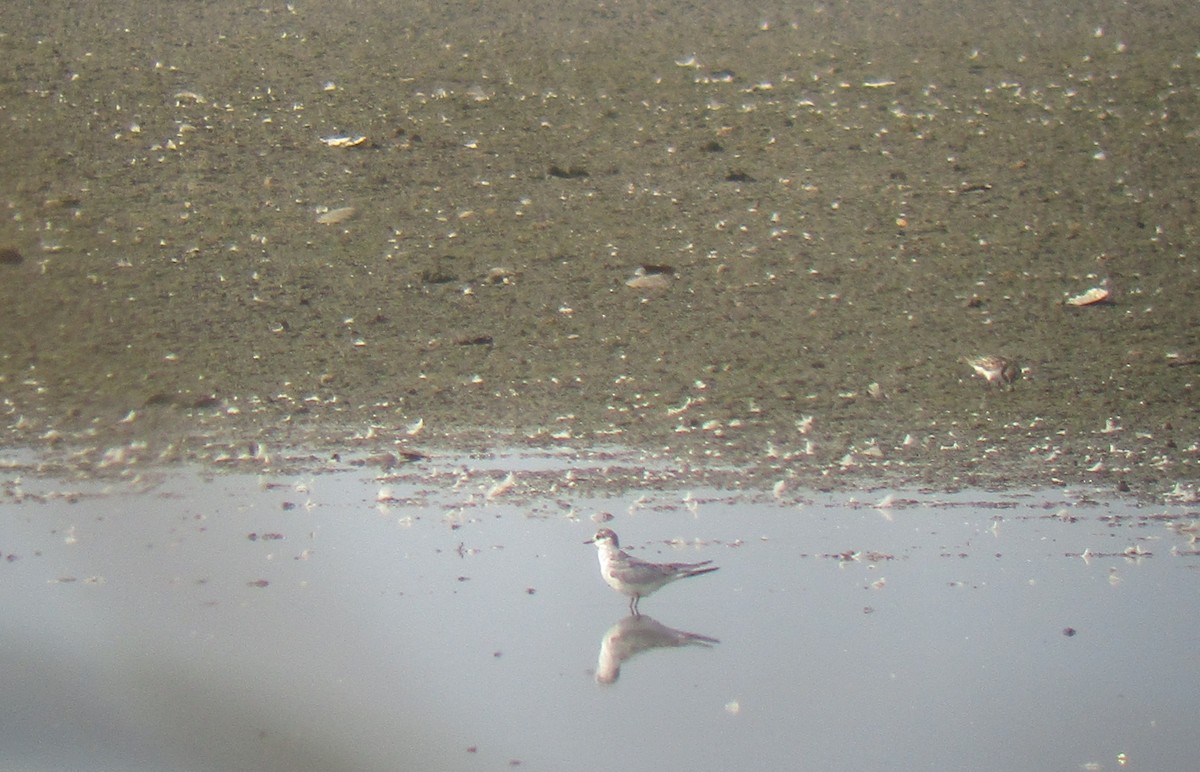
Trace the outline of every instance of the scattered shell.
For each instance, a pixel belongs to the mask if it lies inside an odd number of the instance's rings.
[[[548,169],[547,175],[562,179],[581,179],[588,178],[590,175],[586,168],[575,166],[570,166],[566,168],[561,167],[556,164],[552,164]]]
[[[484,102],[489,100],[492,96],[480,85],[476,84],[471,86],[466,90],[465,95],[474,101],[479,102]]]
[[[175,93],[173,97],[177,106],[188,102],[198,104],[206,104],[206,99],[201,95],[195,92],[186,90]]]
[[[1172,367],[1192,366],[1200,364],[1200,357],[1194,356],[1186,356],[1177,351],[1166,352],[1164,356],[1167,362],[1167,366]]]
[[[1069,298],[1064,302],[1068,305],[1077,307],[1111,302],[1111,293],[1108,281],[1106,278],[1099,286],[1094,287],[1079,295]]]
[[[494,485],[486,494],[486,500],[491,501],[505,494],[515,486],[516,482],[515,473],[509,472],[507,476],[502,480]]]
[[[994,355],[982,355],[971,358],[964,358],[964,362],[973,368],[974,372],[981,377],[985,378],[989,384],[994,384],[1010,386],[1021,376],[1021,369],[1015,361]]]
[[[669,287],[674,269],[668,266],[642,265],[637,268],[633,277],[625,282],[626,286],[636,289],[665,289]]]
[[[331,136],[320,137],[321,142],[332,148],[349,148],[361,145],[367,141],[366,135],[329,135]]]
[[[491,284],[510,284],[515,276],[515,272],[509,268],[501,266],[491,268],[486,277],[486,281]]]
[[[353,217],[356,211],[354,207],[343,207],[335,209],[329,210],[321,214],[316,218],[316,222],[320,224],[329,225],[338,224],[346,221]]]
[[[665,289],[669,287],[670,282],[667,276],[659,274],[653,275],[641,275],[633,277],[626,282],[627,287],[637,289]]]

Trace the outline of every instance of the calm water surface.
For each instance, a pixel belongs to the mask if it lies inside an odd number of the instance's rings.
[[[23,769],[504,769],[730,769],[752,760],[761,768],[878,769],[1118,769],[1182,769],[1194,748],[1192,712],[1200,679],[1194,656],[1198,557],[1185,530],[1198,514],[1194,506],[1144,506],[1128,500],[1092,500],[1083,489],[1019,494],[876,492],[855,496],[783,489],[776,495],[703,489],[583,490],[578,481],[607,463],[548,455],[445,458],[389,473],[342,463],[304,475],[178,468],[111,485],[3,476],[0,690],[6,695],[0,765]],[[635,554],[650,560],[714,560],[722,570],[665,589],[642,602],[643,619],[628,618],[625,600],[602,583],[589,545],[601,512]],[[682,632],[717,640],[683,645]]]

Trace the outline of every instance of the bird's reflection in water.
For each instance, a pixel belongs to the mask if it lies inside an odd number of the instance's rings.
[[[595,677],[597,684],[612,684],[618,680],[622,663],[644,651],[661,647],[679,647],[693,645],[708,647],[720,642],[714,638],[670,628],[645,615],[624,617],[607,630],[602,640]]]

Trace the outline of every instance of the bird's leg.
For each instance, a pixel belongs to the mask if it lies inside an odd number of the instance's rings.
[[[630,610],[632,615],[636,617],[640,616],[638,605],[640,601],[640,595],[635,595],[631,597],[630,606]]]

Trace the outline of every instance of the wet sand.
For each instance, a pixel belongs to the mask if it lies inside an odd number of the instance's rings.
[[[1156,495],[1200,476],[1197,152],[1200,15],[1189,2],[1057,4],[940,3],[740,10],[730,3],[703,3],[667,12],[637,3],[538,8],[522,3],[395,4],[50,3],[0,9],[4,141],[0,145],[0,248],[12,250],[0,264],[0,442],[45,452],[87,472],[179,457],[211,460],[283,445],[336,450],[513,445],[632,446],[684,463],[737,467],[743,477],[835,485],[864,480],[959,485],[1094,483]],[[960,359],[991,352],[1026,368],[1011,389],[988,388]],[[1081,308],[1064,302],[1108,279],[1114,302]],[[639,266],[668,267],[657,288],[627,287]],[[350,219],[322,225],[323,212],[353,206]],[[328,136],[366,137],[354,147],[328,147]]]

